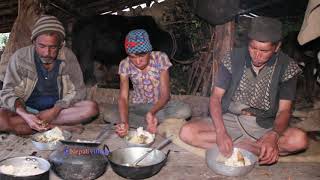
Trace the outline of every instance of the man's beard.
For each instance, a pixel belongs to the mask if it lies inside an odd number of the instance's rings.
[[[54,62],[54,58],[48,57],[45,58],[41,57],[40,58],[41,62],[44,64],[50,64]]]

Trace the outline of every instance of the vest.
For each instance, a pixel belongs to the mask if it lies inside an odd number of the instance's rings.
[[[256,115],[256,120],[258,125],[264,128],[271,128],[275,119],[278,110],[279,100],[279,86],[281,82],[281,78],[287,68],[289,63],[292,59],[283,53],[284,52],[279,51],[278,53],[273,56],[273,58],[278,58],[272,78],[271,87],[271,93],[270,97],[271,107],[268,111],[259,111]],[[232,79],[229,87],[224,95],[222,99],[222,109],[225,114],[227,112],[233,96],[239,84],[244,71],[245,64],[248,59],[251,59],[247,48],[235,48],[231,53],[231,58],[232,66],[231,64]]]

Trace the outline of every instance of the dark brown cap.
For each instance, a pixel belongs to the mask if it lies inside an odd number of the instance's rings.
[[[279,20],[272,18],[268,17],[264,17],[260,16],[262,17],[257,17],[252,19],[251,24],[250,31],[249,29],[248,37],[251,39],[263,42],[277,42],[281,40],[282,38],[282,24]]]

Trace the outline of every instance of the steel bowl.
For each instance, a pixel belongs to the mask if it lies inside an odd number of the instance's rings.
[[[33,156],[24,156],[20,157],[14,157],[6,159],[0,161],[0,167],[4,165],[9,166],[7,165],[12,165],[13,167],[18,169],[23,167],[33,165],[43,170],[43,172],[39,174],[21,176],[13,175],[9,173],[0,171],[0,179],[3,180],[49,180],[49,177],[50,163],[46,160],[45,159]]]
[[[39,150],[54,150],[61,145],[61,143],[60,141],[48,142],[41,142],[36,140],[38,139],[37,137],[42,135],[42,133],[38,133],[31,136],[31,138],[32,144]],[[72,135],[71,132],[63,130],[62,132],[65,140],[67,140],[71,139]]]
[[[212,147],[212,148],[206,151],[206,162],[209,168],[216,173],[221,175],[230,176],[243,176],[249,173],[253,168],[258,160],[258,157],[254,154],[244,149],[239,148],[239,151],[246,157],[250,160],[251,164],[252,165],[238,167],[228,166],[221,162],[218,162],[217,159],[220,154],[219,150],[216,144]]]
[[[123,138],[126,143],[128,147],[149,147],[154,143],[155,139],[155,137],[154,137],[152,142],[145,144],[133,143],[129,141],[129,138],[133,136],[133,134],[134,136],[136,131],[129,131],[127,136]]]
[[[133,166],[132,163],[137,159],[152,149],[143,147],[126,147],[128,148],[123,148],[112,151],[108,156],[108,160],[114,172],[120,176],[125,178],[132,179],[143,179],[148,178],[158,173],[165,164],[166,163],[169,152],[166,154],[159,150],[155,150],[152,152],[136,166]]]

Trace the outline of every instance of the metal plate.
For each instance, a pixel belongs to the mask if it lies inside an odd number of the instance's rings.
[[[32,144],[39,150],[55,150],[59,145],[60,147],[61,143],[60,141],[48,142],[47,143],[43,142],[36,141],[37,138],[36,137],[41,135],[43,133],[38,133],[31,136],[31,137]],[[64,137],[66,140],[71,139],[72,135],[69,131],[67,131],[63,130],[62,132]]]
[[[128,147],[150,147],[154,142],[155,140],[155,136],[152,142],[145,144],[133,143],[129,141],[129,139],[124,137],[123,139],[126,143]],[[135,130],[131,131],[131,129],[128,133],[129,134],[126,136],[131,137],[134,135],[136,131]]]

